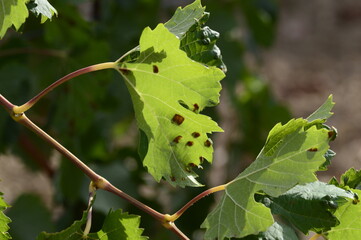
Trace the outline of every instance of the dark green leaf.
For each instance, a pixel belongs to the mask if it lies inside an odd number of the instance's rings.
[[[350,192],[326,183],[316,181],[305,185],[298,185],[278,197],[262,196],[260,201],[270,208],[273,214],[280,215],[296,226],[301,231],[306,234],[310,231],[321,232],[327,231],[332,227],[336,226],[339,222],[333,214],[337,208],[354,198],[354,194]]]
[[[259,233],[258,235],[250,235],[246,237],[242,238],[242,240],[297,240],[299,239],[293,229],[286,225],[275,222],[275,223],[270,226],[267,230],[267,231]]]
[[[215,66],[221,69],[226,73],[226,67],[222,60],[221,52],[219,48],[216,46],[216,42],[219,37],[219,33],[211,29],[207,26],[204,26],[204,23],[208,20],[208,16],[206,13],[202,18],[193,25],[190,30],[186,32],[184,36],[181,40],[180,46],[182,50],[186,52],[189,57],[194,60],[202,63],[209,66]]]

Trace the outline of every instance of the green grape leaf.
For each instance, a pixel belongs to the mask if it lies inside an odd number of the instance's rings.
[[[340,180],[340,182],[339,182],[334,178],[331,179],[329,183],[341,188],[348,189],[357,189],[361,190],[361,170],[356,170],[353,168],[349,168],[345,173],[341,175]]]
[[[33,0],[30,5],[30,11],[31,11],[37,16],[41,15],[41,23],[44,23],[46,20],[51,19],[54,14],[57,15],[57,10],[46,0]]]
[[[222,60],[221,52],[219,48],[215,45],[217,40],[219,37],[219,33],[210,29],[210,28],[204,25],[209,17],[209,13],[205,12],[205,7],[202,7],[200,0],[196,0],[191,4],[182,9],[183,8],[178,8],[170,20],[164,24],[167,29],[181,40],[180,49],[186,52],[191,59],[209,66],[216,66],[226,72],[226,67]],[[132,50],[124,57],[123,61],[129,62],[134,61],[139,57],[139,47],[137,47]]]
[[[334,227],[326,233],[327,239],[332,240],[336,240],[341,239],[348,240],[359,239],[361,235],[361,203],[355,200],[341,206],[336,210],[334,214],[340,222],[339,226]],[[356,195],[361,195],[361,190],[352,190]]]
[[[115,211],[110,211],[105,219],[101,230],[96,233],[91,233],[86,236],[84,236],[83,228],[87,220],[88,211],[84,211],[83,215],[81,220],[76,221],[68,228],[60,232],[56,233],[48,233],[42,232],[36,240],[81,240],[85,239],[102,240],[117,240],[121,239],[128,240],[144,240],[148,238],[141,235],[143,230],[139,228],[140,217],[135,215],[130,215],[127,213],[122,213],[121,209]]]
[[[328,149],[324,156],[326,160],[321,166],[320,165],[319,171],[326,171],[328,166],[331,164],[331,160],[335,157],[336,153],[333,150],[329,149]]]
[[[332,116],[333,114],[331,111],[335,103],[334,104],[332,95],[330,95],[324,104],[323,104],[314,112],[306,119],[311,122],[312,121],[319,119],[325,120]]]
[[[321,182],[317,181],[304,185],[298,185],[277,197],[272,197],[265,195],[261,195],[259,201],[261,202],[271,209],[272,214],[280,215],[289,221],[301,231],[306,234],[310,231],[319,232],[323,232],[339,224],[339,222],[333,214],[337,208],[346,203],[354,198],[354,194],[349,191]]]
[[[149,173],[158,181],[163,177],[174,186],[178,185],[182,187],[189,186],[201,186],[194,178],[198,177],[191,167],[199,166],[204,159],[212,163],[213,144],[206,134],[223,130],[207,116],[198,113],[205,108],[216,105],[219,101],[219,93],[221,86],[219,82],[225,75],[221,70],[214,67],[207,67],[188,58],[185,52],[179,49],[180,41],[160,23],[154,30],[147,28],[143,31],[140,40],[140,57],[134,62],[129,63],[123,62],[119,63],[119,71],[126,81],[127,86],[131,95],[139,128],[145,133],[143,142],[148,142],[143,163],[148,169]]]
[[[140,220],[140,216],[132,215],[127,214],[129,213],[123,213],[120,209],[115,211],[110,211],[108,215],[105,220],[101,230],[96,233],[90,234],[87,236],[91,239],[108,240],[117,240],[121,239],[128,240],[145,240],[149,238],[142,235],[143,229],[139,229]]]
[[[4,200],[2,196],[2,194],[0,191],[0,240],[4,240],[11,239],[11,237],[8,232],[9,228],[10,229],[8,225],[11,221],[3,212],[5,209],[9,207],[9,206]]]
[[[38,240],[80,240],[84,239],[83,236],[83,230],[84,226],[86,223],[87,219],[88,211],[84,211],[81,220],[78,220],[74,222],[71,226],[64,230],[60,232],[54,233],[49,233],[43,232],[35,239]]]
[[[262,204],[255,201],[254,194],[261,191],[271,196],[276,197],[285,192],[297,184],[311,182],[316,180],[314,173],[325,160],[324,155],[329,147],[329,138],[327,129],[314,127],[305,119],[292,119],[286,125],[277,124],[270,132],[265,145],[255,161],[235,179],[226,185],[225,193],[217,207],[209,214],[201,226],[207,229],[205,236],[206,239],[223,239],[226,237],[242,237],[251,234],[256,234],[267,229],[273,222],[273,218],[270,210]]]
[[[262,232],[256,235],[249,235],[246,237],[240,239],[245,240],[279,240],[283,239],[292,240],[298,240],[298,238],[294,230],[290,227],[286,225],[275,222],[264,232]]]
[[[187,53],[188,57],[198,62],[200,62],[208,66],[215,66],[221,69],[226,73],[226,67],[222,60],[221,52],[219,48],[215,44],[219,37],[219,33],[211,29],[207,26],[204,26],[204,23],[208,20],[209,14],[205,13],[203,17],[192,26],[189,31],[188,30],[181,40],[181,49]]]
[[[17,31],[20,27],[25,21],[28,16],[28,10],[26,6],[26,0],[0,0],[0,7],[1,5],[0,12],[0,39],[4,36],[6,32],[9,27],[14,26]]]
[[[175,35],[180,39],[184,36],[189,29],[200,19],[203,17],[204,13],[205,7],[202,7],[201,2],[200,0],[196,0],[191,4],[188,5],[182,9],[181,7],[178,8],[170,20],[165,23],[164,25],[169,31]]]

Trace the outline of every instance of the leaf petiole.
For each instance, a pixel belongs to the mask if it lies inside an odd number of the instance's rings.
[[[195,197],[191,200],[179,210],[175,213],[172,215],[166,215],[166,220],[170,222],[174,222],[175,221],[190,207],[195,203],[201,199],[209,195],[210,194],[220,191],[223,191],[227,185],[228,184],[224,184],[206,190]]]
[[[57,87],[71,79],[84,74],[91,72],[107,69],[116,69],[117,67],[117,63],[115,62],[104,62],[106,63],[102,63],[89,66],[75,71],[61,78],[46,88],[37,95],[24,104],[20,106],[14,106],[12,110],[15,114],[19,114],[23,113],[28,110],[43,97],[51,91]]]
[[[83,236],[87,236],[89,233],[91,228],[92,222],[92,206],[95,200],[96,192],[97,187],[96,186],[93,182],[94,181],[91,181],[89,187],[89,194],[88,207],[87,212],[88,210],[87,216],[87,220],[85,228],[83,232]]]

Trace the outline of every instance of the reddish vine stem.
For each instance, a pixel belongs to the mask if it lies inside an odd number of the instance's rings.
[[[45,141],[52,145],[52,146],[68,159],[75,165],[94,182],[98,182],[102,180],[103,178],[97,174],[67,149],[50,136],[35,124],[23,113],[24,114],[14,114],[14,119],[21,124],[28,128]]]
[[[12,103],[11,103],[4,97],[0,94],[0,104],[7,112],[11,113],[14,106]]]
[[[171,222],[173,222],[177,220],[185,211],[195,203],[201,199],[213,193],[224,190],[227,184],[223,184],[225,185],[220,185],[206,190],[195,197],[191,200],[179,210],[175,213],[172,215],[166,215],[166,219]]]
[[[26,127],[32,131],[42,139],[50,144],[64,156],[68,159],[78,168],[91,179],[94,184],[95,188],[103,189],[113,193],[122,198],[126,200],[143,211],[147,213],[156,219],[163,222],[165,221],[165,214],[160,213],[130,196],[125,193],[114,186],[110,183],[104,178],[96,173],[73,154],[63,146],[45,132],[30,120],[24,113],[20,114],[14,113],[12,116],[14,120],[18,122]]]
[[[175,233],[180,239],[185,240],[190,240],[182,231],[178,229],[174,222],[165,222],[167,223],[163,224],[165,227]]]
[[[24,104],[20,106],[15,106],[12,110],[13,112],[18,114],[23,113],[29,109],[37,102],[43,97],[55,88],[69,80],[77,76],[82,75],[86,73],[97,71],[105,69],[116,68],[117,63],[115,62],[107,62],[98,64],[86,67],[73,72],[61,78],[46,88],[37,95]]]
[[[142,203],[128,195],[124,193],[124,192],[117,188],[109,182],[107,182],[100,188],[106,191],[110,192],[120,197],[129,202],[133,205],[137,207],[150,215],[156,219],[162,222],[166,222],[166,215],[160,213],[146,205]]]

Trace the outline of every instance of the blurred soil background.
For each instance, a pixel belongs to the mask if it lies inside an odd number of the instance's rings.
[[[326,99],[332,93],[336,104],[333,110],[334,114],[327,123],[338,128],[338,138],[331,144],[331,148],[337,153],[328,172],[319,174],[326,180],[333,176],[338,176],[350,167],[361,168],[361,43],[361,1],[352,0],[338,1],[319,0],[310,2],[295,0],[281,1],[280,10],[280,20],[276,37],[276,41],[269,51],[264,52],[262,73],[271,86],[276,97],[290,107],[294,117],[308,116],[312,110]]]

